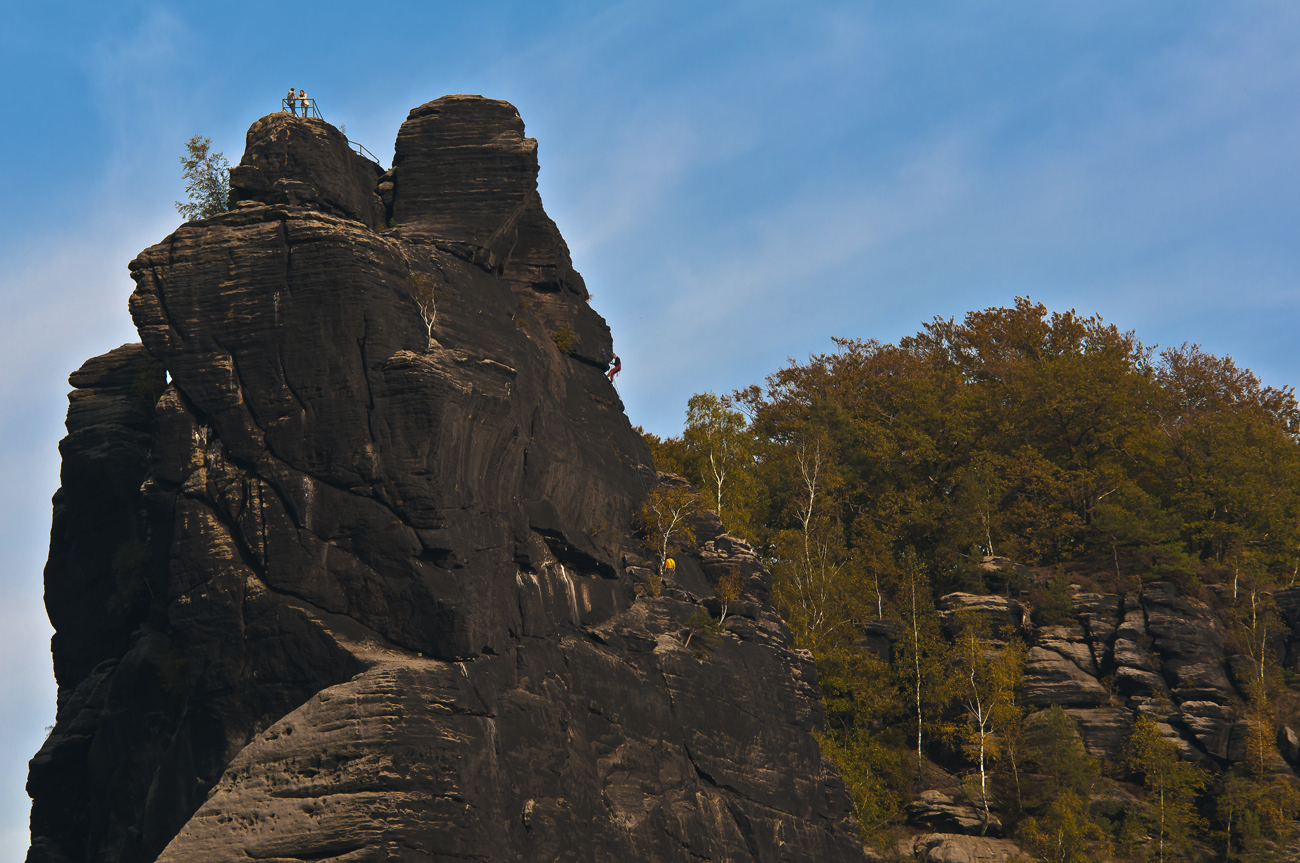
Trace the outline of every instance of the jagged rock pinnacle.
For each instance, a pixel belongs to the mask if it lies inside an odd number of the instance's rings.
[[[131,312],[143,341],[90,361],[75,376],[46,583],[59,688],[58,725],[31,765],[33,861],[416,860],[862,860],[847,792],[811,736],[822,722],[814,668],[768,603],[768,576],[751,550],[707,518],[662,596],[647,596],[632,515],[657,475],[603,372],[612,341],[536,192],[536,147],[512,105],[475,96],[448,96],[414,109],[402,127],[389,173],[351,152],[343,136],[324,122],[272,114],[250,128],[246,155],[232,174],[232,212],[185,225],[132,262]],[[722,639],[704,656],[685,648],[677,631],[726,572],[741,572],[747,587]]]

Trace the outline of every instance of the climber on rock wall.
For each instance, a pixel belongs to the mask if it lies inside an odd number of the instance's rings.
[[[611,360],[612,364],[611,368],[607,371],[606,376],[612,384],[614,378],[621,370],[621,360],[616,353],[612,355]]]

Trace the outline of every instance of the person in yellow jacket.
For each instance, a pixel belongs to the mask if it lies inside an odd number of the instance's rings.
[[[670,558],[665,560],[664,571],[664,576],[675,576],[675,569],[676,565],[674,559]]]

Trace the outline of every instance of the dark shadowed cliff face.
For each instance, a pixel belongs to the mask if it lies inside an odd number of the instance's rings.
[[[46,582],[59,694],[58,724],[31,766],[33,861],[352,860],[861,860],[847,795],[811,736],[822,721],[815,673],[767,602],[768,576],[747,546],[703,521],[699,548],[658,598],[637,597],[645,578],[628,525],[655,472],[602,372],[612,341],[536,192],[536,146],[510,104],[456,95],[414,109],[398,136],[394,168],[386,173],[351,152],[342,136],[323,122],[274,114],[253,124],[242,164],[232,172],[232,213],[185,225],[134,260],[131,311],[143,340],[86,363],[75,375]],[[682,645],[681,625],[729,570],[746,577],[746,594],[723,639],[701,658]],[[423,292],[437,301],[431,337],[414,297]]]

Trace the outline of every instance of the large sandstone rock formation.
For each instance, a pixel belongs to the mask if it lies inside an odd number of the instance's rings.
[[[232,212],[185,225],[130,264],[137,286],[129,305],[143,341],[89,361],[75,374],[45,583],[59,691],[57,726],[31,764],[32,861],[535,861],[862,860],[847,793],[810,734],[822,723],[815,672],[767,601],[768,577],[749,547],[702,519],[698,554],[681,557],[675,581],[654,598],[628,525],[657,475],[603,372],[612,341],[536,192],[536,145],[508,103],[453,95],[411,111],[388,173],[352,153],[338,132],[319,121],[274,114],[253,124],[242,164],[232,172]],[[680,627],[729,571],[746,580],[723,637],[703,651],[686,649]],[[420,314],[418,293],[437,304]]]

